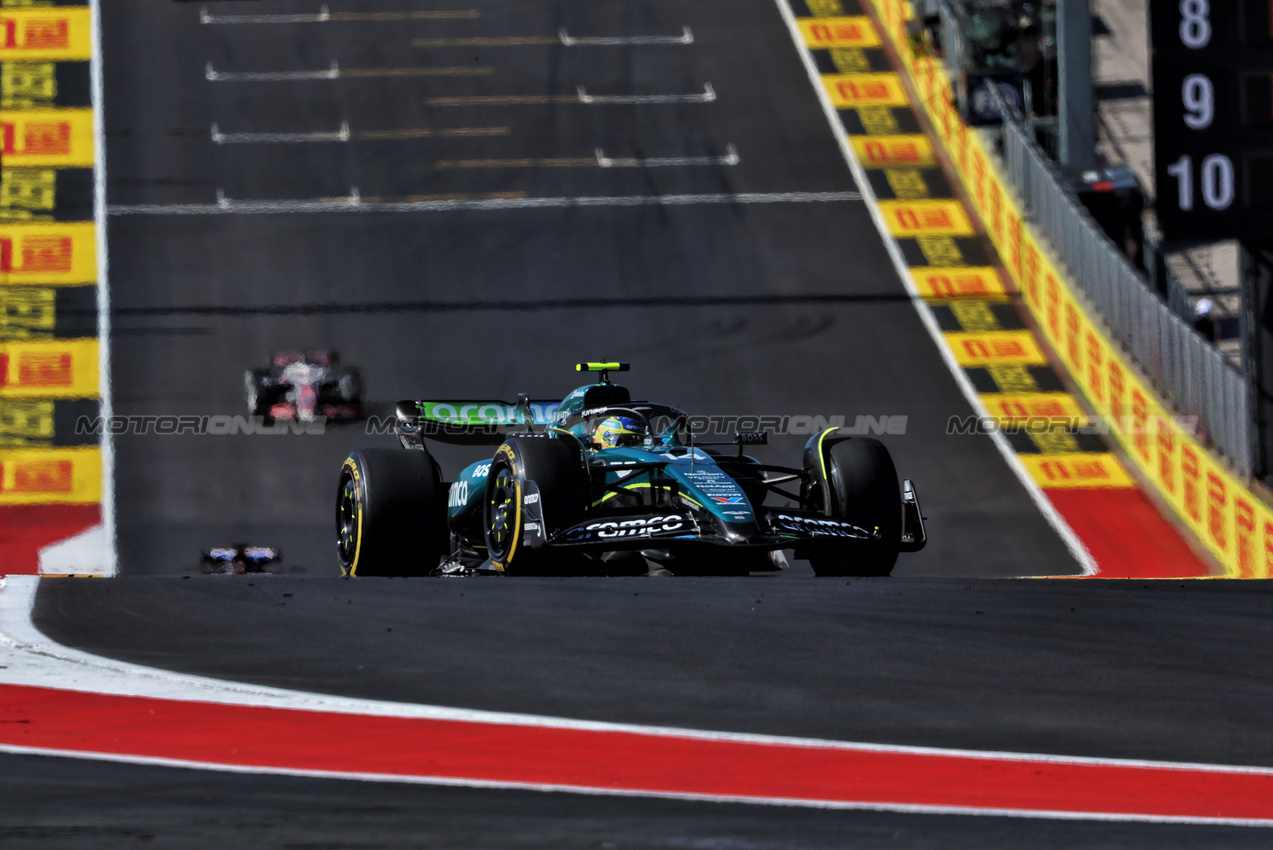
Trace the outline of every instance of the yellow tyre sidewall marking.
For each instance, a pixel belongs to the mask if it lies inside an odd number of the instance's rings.
[[[354,483],[355,501],[355,511],[357,518],[356,540],[354,553],[351,563],[346,572],[347,575],[356,576],[363,541],[362,534],[362,529],[364,510],[362,486],[362,480],[357,464],[348,457],[343,464],[343,470],[348,470]]]
[[[512,542],[502,561],[492,559],[492,563],[500,573],[504,573],[507,566],[511,564],[520,540],[520,511],[522,500],[522,488],[521,477],[518,472],[515,454],[509,446],[503,445],[499,450],[507,459],[509,470],[514,482],[514,512],[512,528]]]

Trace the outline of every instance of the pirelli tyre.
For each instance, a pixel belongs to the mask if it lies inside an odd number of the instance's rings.
[[[851,523],[870,532],[878,530],[879,541],[900,543],[903,519],[902,497],[895,466],[886,447],[878,440],[862,437],[852,437],[823,442],[817,438],[810,441],[813,457],[807,451],[806,460],[814,486],[821,490],[824,511],[828,516]],[[810,565],[818,576],[886,576],[890,574],[898,557],[898,551],[869,551],[854,545],[829,546],[810,552]]]
[[[439,565],[449,543],[446,521],[446,494],[436,462],[426,450],[380,449],[363,449],[352,452],[342,464],[336,510],[337,551],[341,570],[348,576],[400,576],[427,575]]]
[[[581,445],[571,438],[514,437],[506,440],[496,452],[487,481],[483,518],[489,562],[501,573],[516,575],[546,574],[567,571],[567,562],[544,551],[543,542],[559,531],[582,521],[590,499],[590,484]]]

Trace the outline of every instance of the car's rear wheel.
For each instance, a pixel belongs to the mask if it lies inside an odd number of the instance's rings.
[[[484,512],[485,537],[490,561],[501,573],[518,575],[569,572],[569,564],[563,558],[554,558],[526,539],[526,508],[527,484],[533,482],[537,496],[535,513],[542,517],[542,539],[582,521],[589,501],[589,479],[580,445],[572,440],[542,437],[528,438],[510,437],[496,453],[488,476]]]
[[[885,542],[901,542],[903,511],[901,493],[895,466],[886,447],[878,440],[863,437],[844,439],[833,444],[826,451],[825,466],[816,465],[809,471],[824,494],[824,511],[828,516],[851,523],[869,532],[878,531],[878,538]],[[886,576],[890,574],[898,557],[898,551],[865,551],[853,546],[829,546],[810,552],[809,563],[818,576]]]
[[[342,466],[337,496],[336,519],[338,557],[343,573],[353,576],[395,576],[426,575],[436,568],[445,554],[449,540],[446,524],[446,495],[436,463],[426,450],[362,449],[351,453]]]

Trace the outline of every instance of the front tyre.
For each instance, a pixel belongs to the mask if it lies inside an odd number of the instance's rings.
[[[901,492],[895,467],[887,448],[877,439],[854,437],[836,442],[827,449],[823,468],[813,470],[817,483],[824,485],[824,511],[828,516],[851,523],[867,531],[878,531],[878,540],[888,543],[901,543],[903,512]],[[889,576],[898,558],[898,550],[864,551],[849,547],[832,547],[809,554],[810,565],[818,576]]]
[[[495,454],[488,479],[484,510],[485,537],[490,561],[499,572],[509,574],[544,574],[562,566],[548,559],[545,552],[528,542],[526,533],[527,483],[533,483],[542,528],[536,538],[546,540],[554,533],[582,521],[589,499],[590,483],[580,445],[570,439],[510,437]]]
[[[394,449],[363,449],[351,453],[342,466],[337,494],[336,521],[338,559],[344,574],[352,576],[395,576],[426,575],[436,568],[445,554],[449,539],[446,527],[446,495],[436,463],[427,451]]]

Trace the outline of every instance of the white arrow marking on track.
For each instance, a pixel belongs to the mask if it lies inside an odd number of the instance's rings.
[[[718,99],[710,82],[705,84],[704,91],[700,94],[658,95],[591,95],[587,93],[585,87],[581,85],[576,88],[579,101],[586,104],[644,104],[667,103],[709,103]]]
[[[689,26],[685,26],[681,35],[677,36],[641,36],[619,37],[570,37],[564,27],[558,30],[558,34],[561,44],[568,46],[607,46],[630,45],[659,45],[663,44],[682,45],[689,45],[695,41]]]
[[[229,199],[218,189],[218,202],[210,204],[159,204],[117,205],[109,207],[108,215],[194,215],[234,213],[258,214],[357,212],[446,212],[466,210],[496,210],[585,207],[619,207],[805,203],[861,202],[862,196],[857,192],[812,192],[611,196],[451,199],[361,202],[355,192],[346,198],[331,198],[257,201]]]
[[[734,166],[740,164],[740,159],[733,144],[728,144],[725,156],[687,157],[621,158],[606,157],[601,147],[596,149],[597,164],[604,168],[627,167],[656,167],[679,166],[720,165]]]

